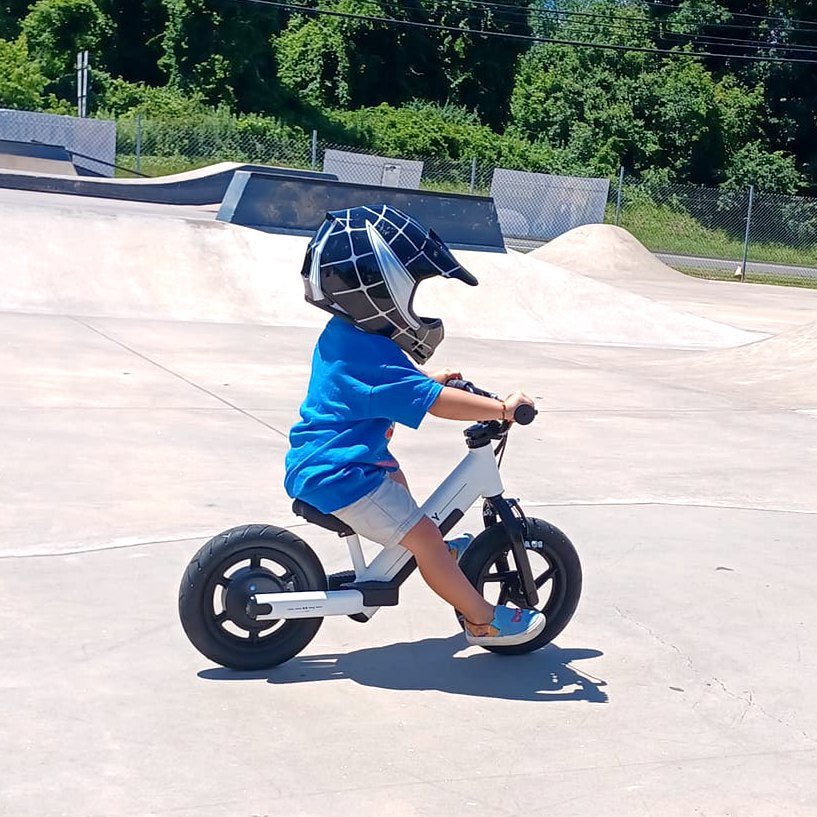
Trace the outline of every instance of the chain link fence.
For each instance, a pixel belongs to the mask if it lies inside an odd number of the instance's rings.
[[[115,169],[114,161],[116,149],[116,123],[107,120],[85,119],[69,116],[0,108],[0,140],[22,144],[62,149],[78,175],[101,176],[113,176]],[[64,172],[56,168],[55,173]]]
[[[626,177],[623,171],[614,180],[565,177],[505,170],[471,157],[456,159],[411,155],[390,158],[365,149],[326,142],[317,134],[295,134],[277,122],[214,116],[201,121],[124,119],[117,121],[117,174],[157,176],[180,172],[223,161],[241,162],[327,171],[344,181],[456,193],[494,196],[504,234],[512,247],[532,248],[579,224],[605,222],[622,226],[673,268],[701,277],[817,286],[817,199],[777,195],[749,188],[732,190],[663,183]]]
[[[607,219],[625,228],[667,263],[677,269],[701,277],[810,286],[817,286],[817,199],[779,195],[757,190],[753,187],[738,189],[711,188],[674,184],[664,184],[621,178],[612,187],[607,210]]]

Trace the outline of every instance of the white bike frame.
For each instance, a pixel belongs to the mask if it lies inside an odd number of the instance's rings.
[[[420,508],[439,527],[454,513],[458,520],[479,497],[495,497],[503,494],[503,487],[492,445],[484,444],[477,448],[473,447]],[[256,605],[270,608],[255,613],[254,618],[259,621],[362,614],[370,619],[380,607],[365,606],[363,592],[353,589],[258,594],[253,597]],[[355,582],[390,582],[396,578],[412,558],[411,552],[399,545],[385,548],[367,565],[358,535],[354,534],[346,537],[355,574]]]

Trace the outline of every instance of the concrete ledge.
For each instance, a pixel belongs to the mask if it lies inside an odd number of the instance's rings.
[[[153,178],[126,179],[112,178],[81,178],[52,174],[39,174],[0,170],[0,187],[40,192],[65,194],[162,204],[189,205],[200,205],[221,203],[236,171],[262,171],[268,175],[315,179],[335,179],[332,175],[313,171],[236,163],[220,163],[188,172]]]
[[[252,170],[236,171],[217,216],[218,220],[271,232],[308,235],[315,231],[328,211],[369,204],[385,203],[400,209],[436,231],[442,239],[452,246],[504,251],[504,244],[493,200],[486,197],[410,190],[302,177],[296,178]]]

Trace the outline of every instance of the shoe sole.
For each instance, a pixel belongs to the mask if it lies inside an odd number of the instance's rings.
[[[466,638],[469,644],[475,646],[513,646],[526,643],[536,637],[544,630],[547,623],[543,615],[537,623],[525,631],[514,635],[504,636],[474,636],[466,631]]]

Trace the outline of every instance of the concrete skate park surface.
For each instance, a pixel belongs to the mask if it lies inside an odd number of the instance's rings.
[[[281,486],[286,436],[305,388],[311,349],[325,316],[304,304],[298,274],[305,241],[215,223],[210,212],[6,193],[0,199],[0,375],[3,381],[0,570],[5,612],[0,625],[0,813],[20,817],[141,815],[397,815],[578,815],[687,817],[691,815],[817,815],[817,711],[810,687],[817,668],[813,579],[817,566],[817,291],[695,281],[660,268],[637,246],[608,264],[622,234],[603,230],[563,237],[575,259],[470,253],[457,254],[482,282],[474,291],[449,280],[423,284],[418,311],[444,317],[449,336],[434,359],[499,392],[523,385],[541,407],[536,424],[514,430],[502,467],[508,494],[567,532],[584,560],[585,588],[576,616],[555,644],[528,656],[505,658],[467,647],[449,610],[415,576],[402,588],[400,607],[382,610],[368,625],[329,618],[303,655],[272,671],[244,675],[214,667],[186,642],[175,613],[179,579],[189,558],[210,534],[244,522],[267,521],[291,527],[317,550],[328,572],[346,567],[343,542],[292,517]],[[401,429],[393,445],[417,494],[423,498],[462,455],[461,425],[429,418],[418,433]],[[479,509],[474,507],[457,530],[479,529]]]

